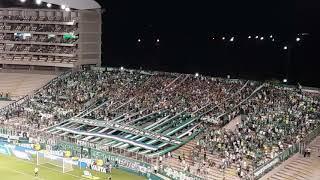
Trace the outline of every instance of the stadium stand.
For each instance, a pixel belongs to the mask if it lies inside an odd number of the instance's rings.
[[[0,93],[5,94],[7,93],[10,98],[14,100],[16,100],[24,96],[29,95],[34,93],[34,91],[40,88],[46,84],[52,79],[57,76],[51,73],[46,74],[45,72],[42,72],[42,74],[36,73],[22,73],[4,72],[0,72]]]
[[[292,157],[288,160],[264,176],[261,180],[274,179],[278,180],[285,179],[293,179],[300,180],[315,179],[319,178],[319,172],[318,170],[320,166],[319,158],[320,154],[320,137],[318,137],[312,142],[307,146],[311,149],[311,153],[310,157],[306,156],[305,158],[303,154],[297,154]]]
[[[195,153],[193,148],[191,157],[198,157],[201,153],[202,158],[214,161],[218,168],[223,170],[230,166],[231,172],[226,172],[233,175],[234,169],[240,177],[244,177],[255,169],[259,168],[295,143],[301,141],[304,137],[318,126],[319,122],[312,119],[318,117],[311,117],[317,110],[314,108],[319,108],[319,101],[314,99],[316,97],[307,97],[298,93],[294,90],[289,90],[271,86],[266,86],[254,96],[240,106],[240,111],[247,115],[237,126],[236,131],[226,131],[214,127],[209,129],[210,134],[205,133],[197,143],[199,151]],[[235,177],[230,176],[230,180]],[[205,150],[201,151],[202,147]],[[178,155],[181,157],[181,153]],[[210,156],[213,156],[212,160]],[[218,175],[215,172],[213,174]]]
[[[0,66],[8,69],[14,67],[34,69],[61,69],[65,68],[80,69],[84,66],[95,65],[99,66],[101,63],[101,9],[98,7],[91,9],[85,9],[89,7],[79,7],[80,9],[75,8],[70,11],[66,11],[59,8],[25,9],[21,7],[17,8],[0,8]]]
[[[161,171],[166,168],[191,174],[196,177],[208,179],[245,179],[254,175],[261,176],[260,169],[276,157],[296,147],[297,143],[305,142],[308,135],[319,127],[320,100],[318,94],[308,92],[296,87],[283,87],[279,85],[249,81],[215,78],[198,75],[116,69],[108,68],[107,71],[91,70],[65,73],[59,76],[18,105],[1,111],[2,118],[1,123],[3,127],[25,131],[38,142],[45,142],[49,139],[53,139],[53,145],[56,139],[63,139],[84,146],[94,147],[104,151],[112,151],[127,157],[134,158],[139,156],[144,157],[147,162],[151,163]],[[38,134],[42,134],[44,138],[40,138]]]
[[[0,101],[0,109],[5,107],[9,105],[12,101]]]

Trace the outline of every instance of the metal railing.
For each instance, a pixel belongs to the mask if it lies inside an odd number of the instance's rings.
[[[275,157],[263,164],[253,171],[252,175],[252,179],[258,179],[270,171],[279,164],[286,160],[298,152],[302,152],[306,146],[314,140],[320,133],[320,125],[319,125],[314,129],[299,142],[294,144],[285,150]]]

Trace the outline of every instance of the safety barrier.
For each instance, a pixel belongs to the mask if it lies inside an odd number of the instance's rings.
[[[282,152],[277,156],[267,162],[258,168],[254,170],[253,175],[252,173],[253,179],[258,179],[270,171],[275,167],[282,162],[286,160],[295,154],[300,151],[301,153],[301,147],[303,147],[302,144],[308,144],[320,134],[320,126],[317,126],[314,130],[307,135],[303,140],[298,143],[296,143],[291,146]]]
[[[171,168],[167,166],[163,166],[159,173],[173,180],[204,180],[204,178],[199,177],[195,175],[185,171],[184,172],[180,171],[174,170]]]
[[[97,146],[94,149],[93,147],[81,146],[71,143],[64,141],[58,141],[56,146],[57,150],[65,151],[69,151],[75,156],[82,158],[96,159],[100,159],[104,161],[104,162],[109,161],[115,163],[116,161],[120,169],[130,173],[133,173],[141,176],[145,176],[153,180],[162,180],[162,178],[153,173],[153,168],[152,164],[149,159],[137,153],[131,152],[130,153],[120,149],[103,149],[99,150]],[[123,155],[131,157],[129,158]]]

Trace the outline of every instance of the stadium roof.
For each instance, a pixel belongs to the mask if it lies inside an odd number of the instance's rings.
[[[94,0],[42,0],[45,2],[61,6],[61,5],[65,5],[65,6],[70,8],[73,9],[98,9],[102,7]]]

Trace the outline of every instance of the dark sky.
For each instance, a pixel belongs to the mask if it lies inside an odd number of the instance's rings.
[[[193,73],[197,72],[219,76],[225,76],[229,74],[233,77],[253,79],[282,79],[287,77],[290,83],[300,82],[301,84],[320,87],[320,60],[319,56],[320,48],[320,0],[314,0],[202,0],[196,1],[182,0],[97,0],[105,10],[103,17],[103,65],[109,66],[135,68]],[[249,35],[253,36],[257,35],[266,37],[263,41],[248,39]],[[302,35],[299,43],[295,42],[298,33],[309,33],[308,37]],[[16,0],[0,0],[0,4],[10,4]],[[270,40],[269,35],[275,36],[275,43]],[[228,41],[232,36],[236,37],[233,43]],[[289,50],[283,50],[283,45],[289,45]],[[226,37],[226,41],[221,40],[222,35]],[[160,38],[160,43],[156,43],[156,38]],[[141,42],[136,41],[140,38]]]
[[[289,72],[288,78],[291,83],[299,82],[311,86],[320,86],[319,57],[319,44],[320,2],[313,0],[304,1],[272,0],[241,1],[237,0],[185,1],[142,1],[102,0],[101,4],[105,9],[103,31],[103,64],[109,66],[123,66],[127,67],[159,70],[209,74],[220,76],[230,74],[234,77],[240,77],[252,79],[282,79],[287,77],[287,72]],[[276,42],[248,40],[248,35],[263,35],[265,38],[272,34],[275,38]],[[294,42],[298,33],[306,33],[311,34],[303,37],[299,43]],[[222,41],[221,36],[228,38],[234,35],[235,39],[233,43]],[[281,48],[285,45],[290,45],[290,51],[285,51]],[[137,43],[137,38],[141,38],[141,43]],[[156,38],[160,38],[160,43],[156,43]],[[212,37],[217,38],[212,41]]]

